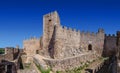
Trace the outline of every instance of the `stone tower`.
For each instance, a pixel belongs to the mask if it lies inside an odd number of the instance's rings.
[[[43,45],[42,49],[47,52],[43,54],[47,56],[48,56],[48,49],[50,48],[48,48],[50,44],[50,42],[52,38],[54,30],[55,25],[56,26],[60,26],[60,21],[57,11],[53,11],[55,12],[52,12],[43,16]]]

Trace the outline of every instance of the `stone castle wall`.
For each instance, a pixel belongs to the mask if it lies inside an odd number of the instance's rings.
[[[57,59],[58,57],[61,58],[68,57],[78,54],[80,54],[81,51],[78,50],[80,50],[79,46],[80,48],[80,34],[79,30],[78,32],[74,29],[73,31],[71,28],[63,27],[62,29],[62,26],[58,26],[60,27],[56,27],[55,42],[55,48],[54,46],[55,50],[55,53],[56,51],[55,56]]]
[[[104,43],[104,33],[103,29],[99,29],[97,33],[96,34],[94,33],[88,33],[90,32],[85,33],[78,31],[77,31],[74,29],[69,28],[65,27],[62,27],[60,24],[60,19],[58,14],[56,11],[45,15],[44,14],[43,21],[44,24],[43,29],[44,27],[43,32],[43,48],[46,52],[46,55],[50,55],[53,58],[64,58],[77,55],[81,53],[83,53],[87,51],[88,51],[89,46],[91,47],[91,51],[98,51],[98,53],[99,55],[102,51]]]
[[[23,46],[24,50],[24,51],[27,55],[31,56],[37,53],[35,52],[40,49],[40,40],[35,38],[30,38],[32,39],[24,40],[23,44],[24,48]]]
[[[98,53],[99,55],[102,51],[104,43],[104,33],[102,29],[98,29],[100,30],[96,33],[92,33],[86,32],[87,33],[83,32],[77,31],[74,29],[69,28],[65,27],[63,29],[60,25],[60,27],[56,27],[55,42],[55,49],[57,54],[55,55],[57,59],[58,58],[62,58],[69,57],[81,54],[82,53],[89,51],[98,51]],[[92,50],[89,50],[89,46],[90,44],[92,48],[90,49]]]
[[[24,40],[23,44],[24,46],[24,50],[29,56],[32,55],[36,54],[36,50],[40,50],[41,53],[42,51],[42,55],[44,55],[46,57],[57,59],[65,58],[78,55],[85,52],[92,51],[97,51],[97,54],[100,55],[101,55],[102,49],[103,51],[104,39],[104,31],[103,29],[99,29],[97,33],[83,32],[82,32],[78,30],[78,31],[74,29],[65,27],[62,27],[58,13],[55,11],[56,12],[52,12],[43,16],[43,34],[42,39],[35,39],[35,38],[27,40]],[[41,48],[42,50],[39,49]],[[42,43],[42,47],[41,45]]]

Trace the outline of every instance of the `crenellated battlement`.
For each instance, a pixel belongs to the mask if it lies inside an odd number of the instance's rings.
[[[72,29],[73,32],[77,32],[76,29]]]
[[[57,11],[53,11],[53,12],[48,13],[42,16],[45,17],[52,17],[55,13],[57,16]]]
[[[99,34],[97,31],[97,33],[86,31],[87,32],[83,31],[82,30],[81,35],[88,36],[92,36],[97,37],[95,36]]]
[[[100,28],[98,29],[98,33],[104,33],[104,29]]]
[[[68,30],[69,31],[73,31],[72,28],[68,27],[67,31]]]
[[[105,34],[105,37],[116,37],[116,35],[114,34]]]
[[[65,26],[62,26],[63,31],[64,30],[65,30],[69,29]]]
[[[120,37],[120,31],[117,31],[117,36]]]
[[[23,41],[25,47],[25,44],[27,48],[28,47],[32,45],[39,45],[40,41],[41,40],[35,37],[31,37],[30,39],[27,39]]]
[[[63,26],[62,27],[63,32],[68,31],[66,32],[72,33],[77,35],[80,34],[80,30],[77,30],[69,27]]]
[[[34,41],[39,40],[41,39],[34,37],[32,37],[29,39],[22,40],[25,42]]]
[[[80,30],[77,30],[77,34],[80,35]]]

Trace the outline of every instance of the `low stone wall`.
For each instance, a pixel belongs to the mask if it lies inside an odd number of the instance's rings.
[[[87,61],[91,61],[95,60],[97,56],[92,52],[90,52],[76,56],[63,59],[44,59],[44,60],[50,67],[53,71],[63,71],[69,69],[74,69],[72,68],[83,66]]]

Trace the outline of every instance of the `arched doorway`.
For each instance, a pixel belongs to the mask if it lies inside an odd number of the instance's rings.
[[[92,49],[92,45],[90,43],[88,46],[88,50],[91,51]]]
[[[39,54],[39,50],[36,50],[36,54]]]

